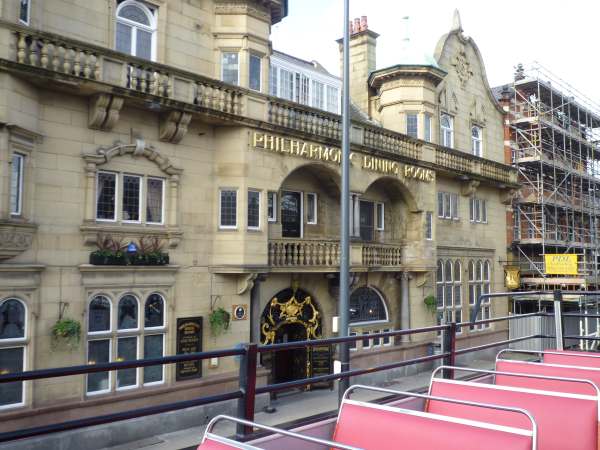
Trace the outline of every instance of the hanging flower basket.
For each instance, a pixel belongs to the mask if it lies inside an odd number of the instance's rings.
[[[427,309],[431,314],[435,314],[437,309],[437,301],[435,297],[436,296],[430,295],[426,297],[425,297],[423,301]]]
[[[226,331],[229,327],[231,317],[229,312],[228,312],[220,306],[218,309],[212,311],[209,315],[209,321],[211,330],[211,334],[216,337]]]
[[[63,319],[59,319],[53,326],[51,330],[52,336],[52,349],[61,349],[65,348],[69,350],[73,350],[79,347],[81,336],[81,325],[78,321],[71,319],[65,318]]]

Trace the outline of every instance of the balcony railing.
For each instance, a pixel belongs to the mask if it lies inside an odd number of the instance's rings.
[[[296,103],[268,96],[191,72],[139,58],[103,47],[18,25],[0,20],[0,27],[11,30],[14,39],[9,47],[14,52],[9,56],[10,62],[38,69],[32,76],[64,77],[66,82],[72,83],[74,78],[96,84],[97,93],[107,93],[107,85],[121,89],[112,91],[121,95],[163,104],[168,108],[184,108],[189,111],[213,115],[222,120],[246,122],[248,118],[267,122],[277,127],[292,129],[325,139],[341,141],[341,116]],[[422,160],[425,143],[402,134],[362,121],[353,121],[352,144],[415,160]],[[492,179],[501,183],[516,184],[516,171],[508,166],[454,150],[435,146],[435,163],[447,171],[468,173]],[[250,97],[256,100],[252,109],[247,107]],[[264,109],[257,108],[256,104],[264,104]],[[85,91],[93,93],[93,88]],[[223,118],[223,113],[230,115]]]
[[[279,268],[293,267],[298,268],[329,267],[334,268],[339,267],[341,251],[339,240],[281,239],[269,241],[269,266]],[[355,267],[396,267],[402,264],[402,251],[400,245],[390,244],[378,244],[351,242],[351,265]]]

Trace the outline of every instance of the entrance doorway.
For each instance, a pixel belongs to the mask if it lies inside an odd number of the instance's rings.
[[[302,238],[302,195],[300,192],[286,191],[282,191],[281,208],[282,237],[289,238]]]
[[[273,356],[273,378],[275,383],[280,383],[304,378],[309,375],[307,370],[308,356],[307,349],[303,348],[275,352]],[[299,324],[286,324],[279,328],[276,335],[275,343],[282,343],[306,340],[306,328]]]

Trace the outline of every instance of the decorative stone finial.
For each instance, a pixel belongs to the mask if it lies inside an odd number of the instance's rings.
[[[455,9],[454,11],[452,28],[451,31],[454,31],[463,32],[463,29],[461,21],[460,14],[458,9]]]

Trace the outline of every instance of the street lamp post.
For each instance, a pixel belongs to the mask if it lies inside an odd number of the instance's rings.
[[[344,25],[343,48],[343,70],[342,77],[343,81],[342,104],[342,160],[341,164],[342,172],[341,207],[341,248],[339,302],[339,336],[348,337],[349,315],[349,272],[350,268],[349,223],[350,192],[349,187],[350,121],[349,68],[349,45],[350,31],[349,0],[344,0]],[[349,346],[346,342],[340,344],[340,355],[341,371],[346,372],[350,369],[349,356]],[[344,393],[350,384],[348,378],[339,380],[339,398],[340,404]]]

